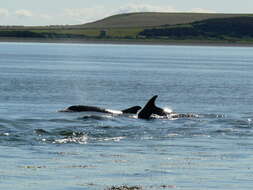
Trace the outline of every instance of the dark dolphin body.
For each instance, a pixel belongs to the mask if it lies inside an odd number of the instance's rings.
[[[119,113],[121,112],[123,114],[135,114],[142,108],[139,106],[134,106],[120,111],[116,111],[98,107],[94,106],[75,105],[73,106],[71,106],[66,109],[61,111],[62,112],[92,112],[109,113],[113,113],[117,112]]]

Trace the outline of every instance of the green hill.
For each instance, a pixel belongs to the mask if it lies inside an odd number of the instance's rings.
[[[0,27],[0,39],[37,39],[43,40],[44,39],[51,40],[56,39],[59,41],[63,39],[74,40],[118,41],[124,40],[130,42],[174,42],[172,43],[182,42],[191,43],[198,42],[246,43],[253,43],[253,14],[216,14],[194,13],[132,13],[130,14],[122,14],[113,16],[91,23],[77,25],[33,27],[18,26],[10,27]]]
[[[194,22],[208,19],[223,18],[240,17],[244,16],[248,16],[250,15],[240,14],[219,14],[197,13],[154,13],[148,12],[146,13],[138,13],[122,14],[109,17],[95,22],[82,25],[79,25],[79,27],[88,28],[103,28],[107,29],[112,28],[123,28],[146,27],[150,27],[166,25],[172,25],[185,24]]]
[[[177,25],[173,27],[159,27],[150,29],[146,29],[138,34],[148,38],[163,38],[165,37],[169,39],[202,39],[225,40],[234,40],[249,39],[253,38],[253,17],[234,17],[232,18],[221,18],[209,19],[191,23],[186,25]]]

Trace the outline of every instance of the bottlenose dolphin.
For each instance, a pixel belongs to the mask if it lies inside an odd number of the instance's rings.
[[[73,106],[71,106],[64,110],[61,110],[61,112],[99,112],[103,113],[118,114],[137,114],[137,112],[142,108],[139,106],[134,106],[120,111],[116,110],[107,109],[94,106],[75,105]]]

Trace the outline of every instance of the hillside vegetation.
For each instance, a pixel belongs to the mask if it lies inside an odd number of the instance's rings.
[[[146,27],[150,27],[166,25],[172,25],[185,24],[203,20],[215,18],[229,18],[234,17],[247,16],[248,15],[238,14],[215,14],[209,13],[211,14],[205,13],[150,13],[146,12],[148,13],[138,13],[122,14],[113,16],[91,23],[90,23],[83,25],[79,25],[80,27],[87,28],[102,28],[106,29],[113,28],[123,28]]]
[[[253,38],[253,17],[237,17],[233,18],[228,18],[210,19],[192,23],[187,25],[183,25],[175,27],[163,27],[150,29],[146,29],[138,34],[150,38],[158,38],[165,37],[175,39],[201,39],[232,40],[249,39]]]
[[[253,43],[253,15],[239,14],[212,14],[190,13],[131,13],[112,16],[95,22],[81,25],[52,26],[36,27],[15,26],[11,27],[0,27],[0,38],[21,38],[28,39],[26,38],[47,39],[80,39],[85,40],[89,39],[102,40],[111,40],[146,41],[157,41],[161,42],[172,41],[176,42],[183,41],[199,42],[202,41],[209,42],[207,41],[233,42],[242,42]]]

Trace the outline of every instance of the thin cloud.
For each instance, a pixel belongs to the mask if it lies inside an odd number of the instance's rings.
[[[178,11],[171,6],[157,6],[146,4],[136,5],[138,4],[129,4],[121,7],[117,10],[114,12],[117,14],[129,13],[136,12],[176,12]]]
[[[66,9],[64,11],[64,16],[77,22],[88,22],[95,21],[99,19],[103,18],[110,15],[106,9],[103,7],[91,7],[89,8],[84,8]]]
[[[0,8],[0,17],[4,17],[9,15],[9,13],[8,9],[6,9]]]
[[[96,21],[112,15],[118,14],[140,12],[185,12],[208,13],[214,13],[216,12],[211,10],[200,8],[195,8],[191,10],[182,10],[176,9],[171,6],[160,6],[148,4],[127,4],[115,9],[111,8],[107,8],[102,6],[98,6],[82,8],[83,7],[77,8],[69,8],[65,9],[60,12],[43,12],[45,13],[29,11],[31,10],[22,9],[11,12],[5,8],[0,8],[0,17],[2,24],[14,25],[16,24],[21,25],[19,24],[30,25],[46,25],[77,24],[81,24]],[[23,18],[22,20],[19,18]]]
[[[217,13],[215,11],[207,9],[199,8],[195,8],[193,9],[189,12],[200,13]]]
[[[175,9],[174,7],[170,6],[159,6],[147,4],[127,4],[115,10],[108,10],[101,6],[85,8],[79,8],[65,9],[64,12],[63,17],[67,19],[65,20],[74,23],[83,23],[92,22],[112,15],[119,14],[129,13],[144,12],[185,12],[206,13],[214,13],[216,12],[211,10],[200,8],[195,8],[191,10],[186,11]]]
[[[17,10],[15,13],[16,16],[21,17],[32,17],[33,15],[31,11],[22,9],[23,10]]]

